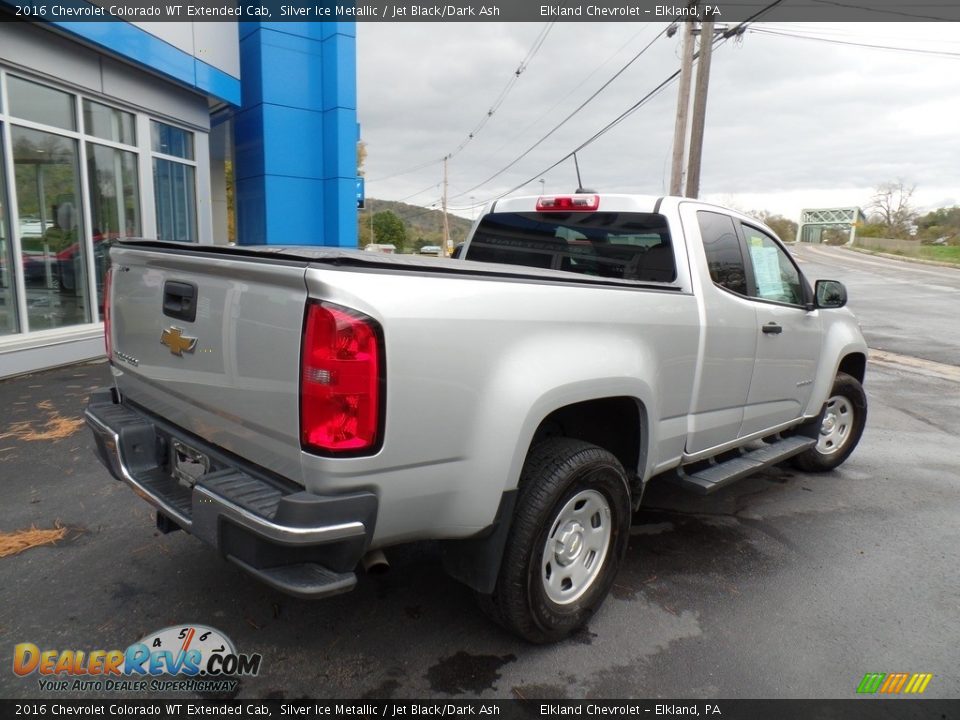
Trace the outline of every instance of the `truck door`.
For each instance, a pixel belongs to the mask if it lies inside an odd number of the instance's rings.
[[[756,308],[758,341],[755,363],[740,434],[744,436],[772,428],[800,417],[809,400],[821,351],[821,319],[818,311],[807,309],[806,304],[811,292],[797,265],[781,245],[768,233],[745,222],[737,221],[744,243],[748,274],[748,292]]]
[[[750,388],[758,342],[757,322],[757,304],[748,297],[746,267],[741,239],[732,217],[723,213],[698,209],[693,203],[681,203],[681,213],[691,263],[695,268],[694,276],[702,278],[699,290],[703,297],[700,359],[688,421],[687,454],[694,454],[738,439]],[[696,236],[701,238],[704,253],[698,252]]]

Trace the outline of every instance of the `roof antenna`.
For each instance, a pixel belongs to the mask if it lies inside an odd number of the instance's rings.
[[[576,192],[578,194],[596,192],[589,189],[584,188],[582,182],[580,174],[579,166],[577,156],[575,151],[573,155],[577,177],[578,185]]]

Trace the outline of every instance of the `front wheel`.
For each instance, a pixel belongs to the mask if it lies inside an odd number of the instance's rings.
[[[570,438],[550,438],[532,449],[523,468],[518,503],[493,596],[481,597],[481,606],[499,623],[532,643],[559,641],[583,625],[606,598],[628,544],[631,505],[626,475],[619,461],[611,453],[596,446]]]
[[[824,472],[834,469],[843,463],[856,447],[862,435],[865,426],[867,411],[867,398],[859,380],[840,371],[835,379],[825,410],[817,440],[817,445],[796,456],[793,460],[793,464],[800,469],[809,472]]]

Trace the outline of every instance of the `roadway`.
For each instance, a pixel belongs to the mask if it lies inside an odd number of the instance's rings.
[[[957,364],[960,357],[960,269],[899,261],[860,253],[842,248],[816,245],[796,244],[790,250],[801,262],[804,273],[812,280],[818,278],[841,279],[847,287],[850,308],[859,318],[866,338],[871,348],[948,364]]]

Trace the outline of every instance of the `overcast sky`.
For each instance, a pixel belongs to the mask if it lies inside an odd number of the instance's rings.
[[[740,42],[731,41],[715,50],[710,83],[700,197],[743,209],[770,210],[797,220],[801,208],[867,205],[875,185],[901,178],[917,186],[914,203],[923,208],[960,204],[960,40],[956,23],[758,24],[757,29],[816,35],[843,41],[942,51],[943,55],[881,50],[747,32]],[[454,152],[483,119],[545,29],[545,23],[358,23],[358,116],[367,146],[367,196],[427,206],[441,197],[442,163],[395,175]],[[536,178],[514,194],[539,194],[542,176],[547,193],[571,191],[577,186],[572,160],[543,172],[644,96],[679,67],[680,35],[660,38],[600,95],[522,160],[496,178],[474,189],[531,147],[629,61],[665,27],[655,23],[556,23],[487,124],[449,162],[451,208],[468,218],[471,206]],[[668,188],[677,87],[675,82],[608,133],[578,153],[584,185],[601,191],[664,194]]]

